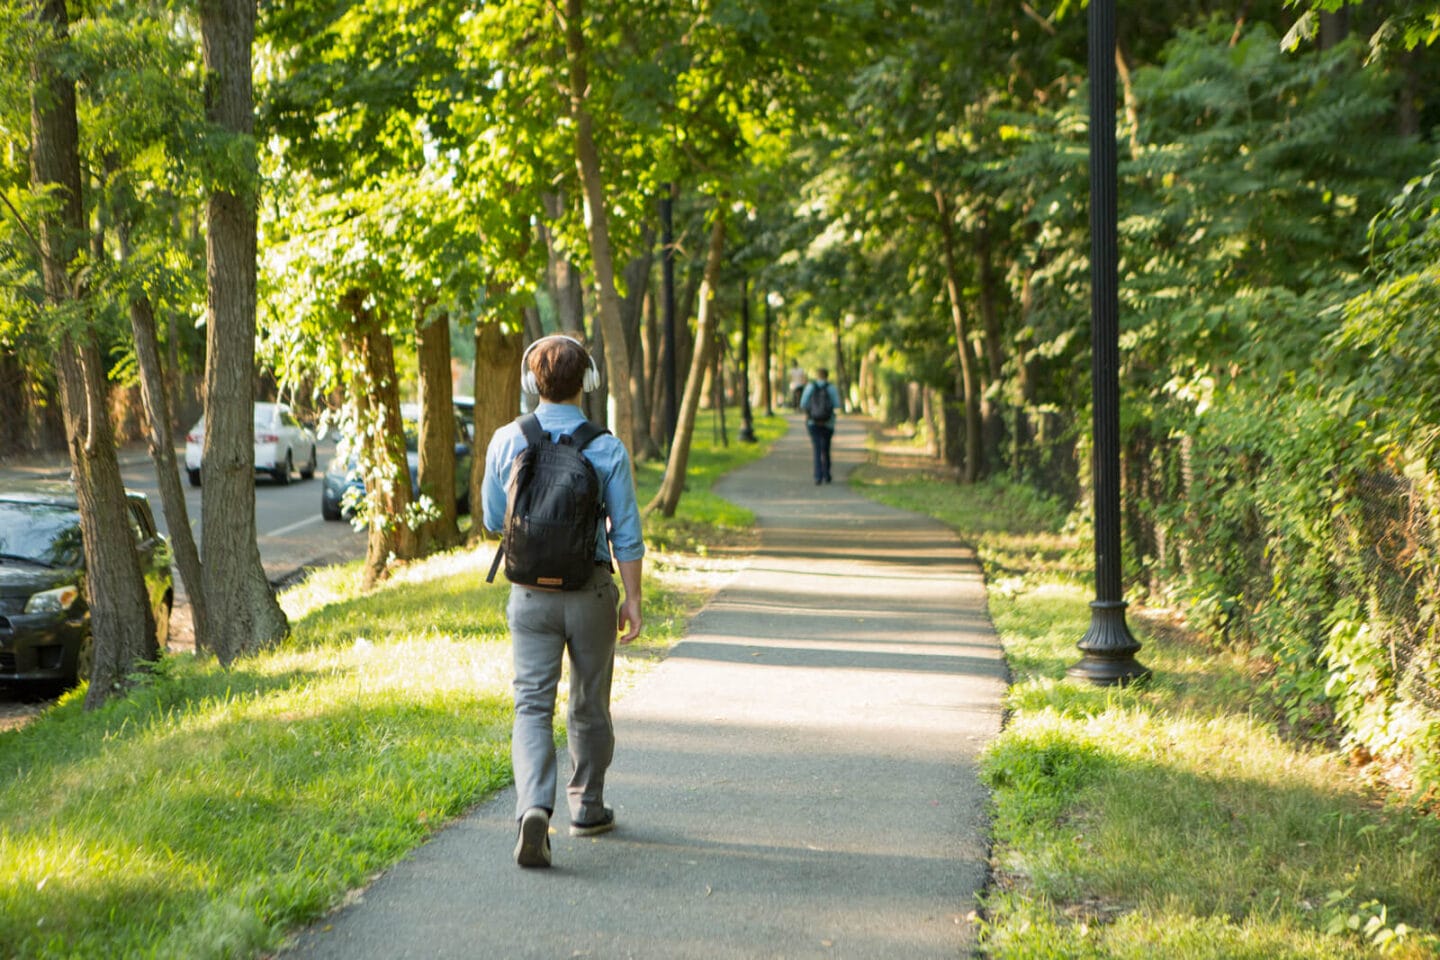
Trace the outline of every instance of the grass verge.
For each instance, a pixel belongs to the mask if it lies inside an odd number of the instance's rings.
[[[1064,512],[1024,489],[995,484],[971,486],[866,470],[856,488],[885,503],[938,517],[976,547],[986,568],[990,610],[1015,678],[1007,696],[1009,721],[983,758],[983,775],[993,792],[994,880],[986,896],[981,938],[986,955],[1002,958],[1333,958],[1440,957],[1440,822],[1398,802],[1387,802],[1338,757],[1283,738],[1270,710],[1255,694],[1249,664],[1233,652],[1212,649],[1173,629],[1150,629],[1143,610],[1129,620],[1156,679],[1143,687],[1103,690],[1063,678],[1090,620],[1088,566],[1076,562],[1075,541],[1061,533]]]
[[[510,652],[504,614],[507,589],[484,583],[490,551],[452,553],[412,565],[370,594],[360,594],[357,564],[317,571],[281,597],[294,629],[289,643],[224,670],[189,656],[168,658],[125,699],[86,714],[79,689],[24,728],[0,736],[0,957],[236,958],[276,949],[289,929],[317,917],[450,820],[509,782]],[[646,632],[616,665],[619,691],[676,640],[713,585],[705,575],[715,564],[662,548],[647,567]],[[683,518],[660,527],[665,545],[681,536],[703,543],[708,529],[733,540],[750,520],[707,493],[712,479],[763,452],[764,444],[714,448],[706,429],[698,430]],[[768,441],[785,429],[779,420],[757,430]]]

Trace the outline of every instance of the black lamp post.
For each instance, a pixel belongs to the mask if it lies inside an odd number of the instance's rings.
[[[1092,621],[1078,645],[1084,657],[1067,671],[1068,676],[1101,685],[1125,684],[1148,678],[1151,672],[1134,658],[1140,647],[1127,627],[1122,587],[1121,559],[1118,277],[1118,184],[1115,121],[1115,0],[1091,0],[1089,25],[1092,326],[1092,380],[1093,432],[1092,467],[1095,526],[1096,598],[1091,604]]]
[[[748,277],[742,280],[741,318],[742,332],[740,347],[740,374],[742,415],[742,424],[738,435],[740,442],[755,443],[756,439],[753,427],[753,417],[750,398],[750,378],[749,371],[750,307]]]

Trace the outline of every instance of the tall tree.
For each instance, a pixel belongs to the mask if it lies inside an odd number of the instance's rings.
[[[229,162],[211,173],[216,178],[207,203],[207,335],[202,516],[204,558],[203,583],[209,606],[212,648],[222,664],[281,640],[288,634],[289,624],[264,573],[256,540],[253,418],[256,323],[257,177],[252,69],[255,5],[252,0],[201,0],[200,11],[207,116]]]
[[[643,431],[647,422],[643,382],[631,376],[631,351],[622,318],[621,301],[615,285],[615,264],[610,235],[610,221],[606,185],[595,140],[594,121],[589,102],[591,87],[583,0],[566,0],[564,16],[556,15],[564,35],[568,69],[569,111],[575,138],[575,164],[583,192],[586,227],[590,244],[590,256],[596,287],[596,314],[608,346],[604,353],[607,379],[616,395],[614,432],[631,450],[637,449],[637,431]]]
[[[716,294],[720,281],[725,244],[726,220],[724,205],[718,203],[713,216],[703,280],[700,289],[695,345],[677,418],[676,431],[667,462],[665,476],[655,496],[645,508],[646,512],[656,511],[666,517],[674,517],[684,488],[693,433],[707,371],[715,360],[717,341]]]
[[[65,71],[69,26],[65,0],[46,0],[34,9],[38,31],[31,69],[31,176],[33,187],[51,201],[40,222],[38,239],[46,305],[54,321],[60,387],[86,558],[86,597],[91,613],[93,653],[85,707],[93,709],[124,689],[138,662],[155,658],[155,626],[130,529],[129,513],[109,418],[102,356],[88,327],[82,295],[83,277],[77,270],[84,236],[75,82]]]

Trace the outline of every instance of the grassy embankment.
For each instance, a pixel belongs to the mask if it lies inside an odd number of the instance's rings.
[[[949,482],[867,472],[858,489],[884,502],[938,517],[977,548],[986,569],[990,610],[1014,675],[1005,730],[983,757],[983,776],[993,790],[994,882],[986,897],[982,934],[988,955],[1005,958],[1284,958],[1435,957],[1440,951],[1440,818],[1391,799],[1338,756],[1282,737],[1274,712],[1257,691],[1255,667],[1237,652],[1217,649],[1132,609],[1130,627],[1144,645],[1139,658],[1156,673],[1152,683],[1131,689],[1100,689],[1063,679],[1089,621],[1090,561],[1062,531],[1064,512],[1021,489],[989,484],[966,489]]]
[[[222,670],[212,662],[181,655],[167,659],[125,699],[87,715],[76,690],[26,728],[0,736],[0,957],[211,958],[249,956],[278,946],[287,929],[321,914],[438,828],[509,782],[510,654],[504,619],[505,586],[484,584],[491,551],[482,548],[415,564],[369,595],[359,594],[357,565],[319,570],[281,597],[294,629],[285,646]],[[761,420],[755,424],[762,443],[716,449],[707,419],[697,429],[687,492],[677,519],[647,521],[646,634],[623,652],[616,679],[620,691],[676,640],[710,590],[700,544],[740,541],[751,517],[707,492],[714,478],[759,454],[784,431],[784,420]],[[664,465],[640,468],[642,506],[657,487]]]

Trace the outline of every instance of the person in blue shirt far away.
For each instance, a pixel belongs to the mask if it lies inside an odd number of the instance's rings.
[[[835,427],[835,416],[841,405],[838,390],[828,379],[828,369],[818,368],[816,379],[808,383],[801,394],[799,407],[806,415],[807,428],[811,439],[814,457],[814,481],[817,485],[831,482],[831,443]]]
[[[604,516],[595,533],[595,573],[584,589],[564,591],[512,584],[506,613],[513,643],[515,711],[512,734],[512,760],[517,793],[518,836],[514,857],[522,867],[550,866],[549,821],[555,806],[557,774],[553,734],[553,714],[563,655],[568,651],[571,666],[568,713],[568,747],[574,771],[567,788],[571,836],[594,836],[615,829],[614,811],[604,804],[604,781],[615,748],[610,701],[616,643],[628,644],[642,632],[641,587],[644,547],[629,454],[622,442],[606,432],[584,447],[583,456],[593,465],[600,483]],[[572,432],[586,420],[580,406],[583,392],[599,384],[598,372],[583,343],[557,334],[532,343],[523,360],[522,382],[541,399],[534,413],[553,441]],[[487,450],[483,483],[483,522],[488,530],[499,531],[504,526],[510,470],[526,442],[520,427],[515,422],[496,430]],[[612,554],[625,590],[622,601],[611,571]]]

